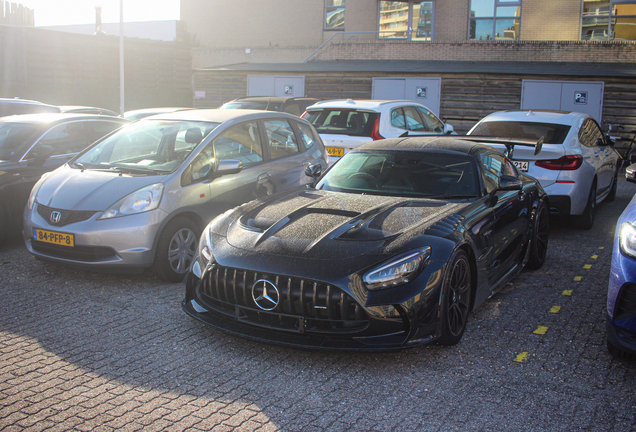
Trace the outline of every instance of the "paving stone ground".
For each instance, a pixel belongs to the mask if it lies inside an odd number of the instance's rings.
[[[82,272],[35,261],[17,238],[0,246],[0,431],[78,430],[83,431],[139,430],[246,431],[573,431],[636,431],[636,361],[614,359],[606,352],[604,318],[613,234],[617,218],[636,191],[636,185],[621,180],[616,202],[599,204],[595,227],[590,231],[576,230],[566,221],[553,221],[547,262],[540,271],[526,271],[471,315],[463,341],[450,349],[433,345],[395,353],[364,354],[303,351],[274,347],[225,335],[191,319],[180,309],[184,286],[159,282],[150,275],[119,275]]]

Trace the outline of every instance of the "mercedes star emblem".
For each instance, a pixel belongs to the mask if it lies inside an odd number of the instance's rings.
[[[252,297],[256,305],[261,309],[266,311],[270,311],[276,308],[280,299],[278,288],[274,284],[269,281],[264,279],[260,279],[255,282],[252,287]]]

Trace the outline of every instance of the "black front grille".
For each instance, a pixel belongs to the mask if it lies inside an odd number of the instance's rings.
[[[614,315],[614,320],[619,320],[627,318],[636,315],[636,285],[629,283],[623,286],[616,301],[616,305]]]
[[[370,322],[364,310],[352,297],[335,286],[321,282],[279,275],[260,273],[225,267],[215,266],[202,281],[199,292],[200,298],[208,307],[243,322],[262,327],[302,333],[307,332],[339,334],[347,334],[359,332],[367,328]],[[278,288],[278,305],[271,310],[263,310],[257,306],[252,295],[252,287],[258,280],[267,280]]]
[[[56,226],[62,226],[81,221],[90,219],[96,212],[94,211],[75,211],[56,209],[37,204],[37,213],[50,223]],[[59,212],[61,216],[59,222],[55,222],[51,221],[51,214],[55,211]]]
[[[32,246],[34,251],[47,256],[85,262],[96,262],[111,259],[117,256],[115,251],[111,247],[85,246],[77,246],[69,247],[37,241],[32,241]]]

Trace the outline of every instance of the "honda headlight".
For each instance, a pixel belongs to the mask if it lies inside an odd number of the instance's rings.
[[[369,290],[375,290],[393,287],[410,282],[418,276],[427,263],[430,256],[431,251],[430,247],[425,247],[398,256],[389,261],[382,264],[367,272],[363,278],[364,282]]]
[[[163,194],[164,186],[161,182],[145,187],[136,191],[121,199],[105,211],[102,215],[97,218],[99,220],[131,215],[153,210],[159,206]]]
[[[32,210],[38,192],[45,179],[52,173],[50,172],[45,172],[31,190],[30,195],[28,201],[28,206],[29,210]]]
[[[632,223],[626,222],[621,225],[619,237],[620,243],[620,248],[623,253],[633,258],[636,258],[636,227]]]

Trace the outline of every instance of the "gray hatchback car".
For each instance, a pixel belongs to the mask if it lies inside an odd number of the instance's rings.
[[[327,167],[327,154],[317,132],[307,121],[285,113],[241,110],[189,110],[149,117],[128,125],[93,145],[58,169],[43,176],[33,189],[24,212],[23,235],[28,250],[38,259],[88,269],[126,270],[152,268],[157,277],[177,283],[185,276],[196,253],[201,230],[213,217],[250,200],[303,185],[313,180],[304,173],[308,165]]]

